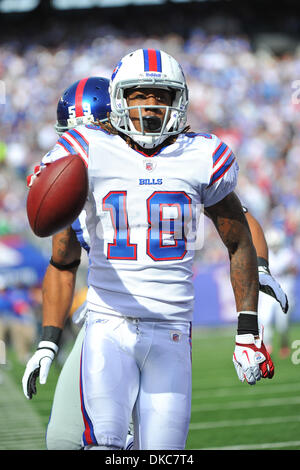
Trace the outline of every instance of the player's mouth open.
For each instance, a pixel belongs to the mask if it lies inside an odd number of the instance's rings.
[[[153,116],[149,115],[151,116],[145,116],[142,118],[144,127],[144,130],[150,132],[158,132],[161,130],[162,124],[162,120],[157,116]]]

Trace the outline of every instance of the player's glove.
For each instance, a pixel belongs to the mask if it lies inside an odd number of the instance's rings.
[[[36,394],[36,381],[39,376],[39,383],[44,384],[46,383],[50,368],[56,354],[58,350],[58,346],[54,342],[50,341],[40,341],[37,350],[28,362],[26,366],[25,372],[22,379],[23,391],[27,399],[32,399],[33,394]]]
[[[27,186],[29,189],[32,185],[34,181],[41,172],[48,164],[49,163],[44,164],[44,163],[39,164],[41,165],[36,165],[34,168],[34,173],[29,175],[26,178],[27,182]]]
[[[241,382],[247,381],[249,385],[253,385],[262,378],[272,378],[274,374],[274,365],[270,356],[265,347],[263,341],[252,334],[242,334],[236,336],[236,342],[233,357],[233,361],[238,377]]]
[[[259,286],[259,290],[264,293],[269,295],[275,299],[279,302],[283,312],[287,313],[289,306],[288,299],[285,293],[280,285],[274,278],[270,272],[268,261],[263,258],[259,257],[258,260],[258,268]]]
[[[62,332],[61,328],[54,326],[44,326],[43,329],[42,338],[38,346],[37,350],[27,364],[22,380],[23,390],[25,395],[28,399],[32,398],[33,394],[36,394],[36,381],[39,376],[41,385],[46,383],[50,367],[58,350],[58,346]]]
[[[285,293],[277,281],[273,278],[267,265],[267,263],[259,264],[258,268],[259,280],[259,287],[261,291],[275,298],[279,302],[284,313],[287,313],[289,306],[287,297]]]

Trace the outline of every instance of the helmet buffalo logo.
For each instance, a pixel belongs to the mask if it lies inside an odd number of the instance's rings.
[[[114,69],[112,73],[111,80],[115,80],[114,79],[119,70],[121,65],[122,65],[122,61],[120,61]]]

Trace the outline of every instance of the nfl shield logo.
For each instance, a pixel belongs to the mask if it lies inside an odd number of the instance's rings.
[[[144,164],[147,171],[153,171],[154,167],[155,169],[156,164],[152,161],[145,161]]]
[[[181,341],[180,340],[180,338],[181,334],[177,332],[171,332],[171,337],[172,341],[177,342]]]

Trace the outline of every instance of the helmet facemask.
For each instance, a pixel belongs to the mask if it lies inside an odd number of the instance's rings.
[[[77,117],[68,118],[65,126],[62,126],[57,120],[54,127],[56,132],[58,135],[62,135],[63,133],[80,125],[85,125],[93,123],[95,120],[94,116],[91,114],[87,116]],[[104,120],[100,122],[104,122],[106,120]]]

